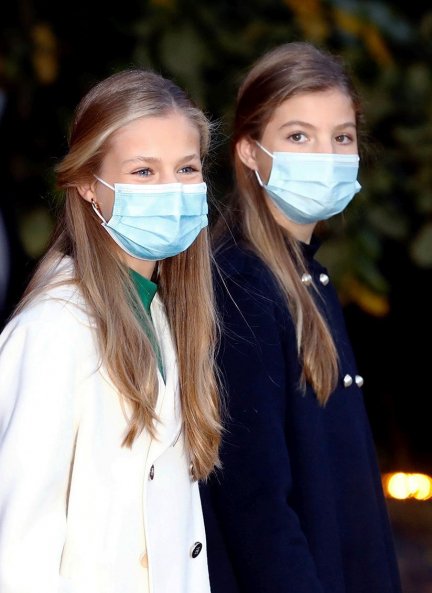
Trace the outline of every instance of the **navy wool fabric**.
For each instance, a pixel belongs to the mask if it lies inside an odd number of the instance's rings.
[[[228,416],[221,454],[223,468],[201,488],[208,539],[208,551],[212,593],[242,592],[247,593],[400,593],[398,569],[374,446],[361,391],[354,381],[347,388],[342,378],[347,374],[354,378],[358,373],[336,292],[331,283],[323,285],[318,278],[326,271],[314,257],[318,244],[304,246],[308,266],[320,295],[317,300],[328,319],[340,357],[340,380],[327,405],[320,406],[311,388],[304,393],[298,388],[300,373],[292,319],[270,272],[256,255],[231,239],[217,255],[219,273],[215,274],[223,331],[218,357],[226,393]]]

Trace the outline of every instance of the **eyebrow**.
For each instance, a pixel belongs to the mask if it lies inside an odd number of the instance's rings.
[[[307,122],[306,122],[299,120],[293,120],[286,122],[279,127],[279,131],[286,127],[296,126],[294,125],[305,127],[310,129],[315,128],[315,126]],[[352,121],[348,121],[337,125],[335,128],[340,128],[351,127],[356,129],[357,128],[356,123]]]
[[[121,163],[123,165],[131,163],[159,163],[162,159],[155,157],[139,155],[129,159],[127,159]],[[200,160],[199,154],[194,153],[193,154],[187,155],[181,158],[178,162],[180,164],[192,160],[196,159]]]

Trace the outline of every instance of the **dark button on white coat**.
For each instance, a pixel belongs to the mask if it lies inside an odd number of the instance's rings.
[[[198,542],[195,542],[191,548],[190,554],[192,558],[196,558],[200,553],[202,549],[202,543]]]
[[[149,472],[149,479],[152,480],[154,479],[155,471],[154,465],[152,465]]]

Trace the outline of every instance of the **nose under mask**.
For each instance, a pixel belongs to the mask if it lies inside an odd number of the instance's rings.
[[[348,155],[344,154],[322,153],[270,152],[257,141],[256,145],[273,159],[270,176],[267,185],[263,182],[258,172],[255,171],[258,181],[278,208],[291,220],[299,224],[308,224],[327,219],[342,212],[360,190],[361,186],[357,180],[359,165],[359,158],[357,154]]]
[[[168,184],[118,184],[110,185],[102,179],[94,176],[103,184],[113,190],[115,195],[112,216],[107,222],[93,204],[94,210],[102,221],[102,225],[118,245],[128,254],[139,259],[155,261],[174,256],[186,250],[196,239],[200,231],[208,225],[207,187],[205,183],[189,184],[174,183]]]

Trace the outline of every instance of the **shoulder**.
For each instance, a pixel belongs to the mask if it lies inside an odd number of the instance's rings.
[[[260,327],[269,329],[270,325],[276,323],[281,326],[285,326],[289,312],[286,302],[272,273],[268,267],[246,242],[236,240],[231,237],[224,242],[220,244],[215,253],[215,282],[217,305],[226,329],[226,323],[244,327],[247,332],[257,333]]]
[[[275,282],[272,274],[268,267],[263,261],[244,240],[229,236],[219,243],[214,252],[214,256],[216,283],[231,280],[242,283],[253,285],[258,291],[260,287],[266,287],[268,291],[271,286],[275,286]]]
[[[73,264],[67,257],[58,262],[45,287],[39,291],[37,295],[24,305],[11,319],[7,324],[2,333],[2,341],[13,332],[23,331],[28,335],[41,336],[48,333],[55,334],[63,333],[65,335],[88,333],[90,328],[95,325],[90,315],[81,291],[74,281]]]

